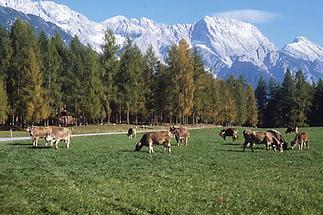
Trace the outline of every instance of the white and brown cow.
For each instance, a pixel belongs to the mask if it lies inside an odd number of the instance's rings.
[[[131,139],[135,137],[136,137],[136,128],[129,128],[128,131],[127,135],[129,139]]]
[[[53,128],[51,132],[47,134],[45,138],[47,142],[48,141],[54,141],[55,143],[55,148],[58,149],[58,144],[60,140],[63,140],[65,143],[67,148],[70,148],[70,142],[71,132],[68,128],[62,127],[56,127],[58,128]]]
[[[305,149],[309,149],[309,134],[306,132],[300,132],[302,133],[297,133],[293,141],[291,142],[292,148],[293,149],[295,145],[298,145],[299,150],[303,150],[303,148]]]
[[[271,132],[262,131],[258,131],[244,130],[243,133],[245,141],[243,145],[243,150],[244,152],[248,144],[252,152],[254,144],[265,144],[266,146],[266,150],[268,151],[271,145],[276,152],[276,148],[278,148],[282,153],[283,149],[283,145],[276,137],[276,135]]]
[[[48,126],[44,127],[45,126],[29,126],[26,131],[29,132],[32,139],[32,142],[33,146],[37,147],[38,143],[38,139],[41,138],[45,138],[46,136],[47,134],[51,132],[53,128]],[[48,141],[45,139],[46,143],[46,147]],[[52,147],[52,143],[51,141],[51,145]]]
[[[183,145],[187,146],[189,135],[188,129],[184,127],[182,127],[176,128],[175,126],[171,126],[169,131],[170,131],[173,136],[174,134],[178,147],[180,143],[181,144],[185,144]]]
[[[135,146],[135,151],[139,151],[145,146],[147,146],[149,149],[149,153],[154,153],[153,146],[154,145],[161,145],[164,147],[164,151],[168,151],[169,154],[171,151],[171,144],[170,142],[172,134],[171,135],[170,131],[156,131],[154,132],[148,132],[143,135],[141,139]]]
[[[297,134],[298,132],[298,127],[296,126],[294,127],[287,127],[286,132],[285,130],[285,134],[291,133],[294,132]]]
[[[225,128],[227,129],[223,129],[217,134],[222,137],[224,141],[224,145],[226,142],[226,138],[227,136],[232,137],[233,142],[237,142],[236,141],[238,137],[238,133],[236,129],[234,128]]]

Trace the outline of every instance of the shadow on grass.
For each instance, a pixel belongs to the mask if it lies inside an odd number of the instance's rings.
[[[43,149],[51,149],[54,147],[48,146],[36,146],[38,147],[32,146],[27,147],[30,149],[36,149],[34,150]]]
[[[238,143],[226,143],[222,145],[235,146],[240,146],[238,145],[242,146],[242,144]]]
[[[12,142],[14,143],[7,143],[7,145],[12,145],[23,146],[27,146],[31,144],[22,143],[16,142]]]

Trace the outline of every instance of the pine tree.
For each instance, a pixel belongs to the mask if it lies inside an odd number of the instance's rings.
[[[194,91],[195,91],[193,71],[193,62],[191,53],[188,44],[184,39],[179,42],[178,48],[174,47],[169,54],[169,68],[173,75],[175,81],[178,86],[178,90],[176,94],[178,99],[179,106],[175,113],[176,119],[181,118],[183,123],[185,123],[188,116],[192,115],[193,103]]]
[[[265,80],[264,81],[263,77],[260,77],[258,83],[255,93],[257,101],[258,117],[259,122],[258,123],[259,127],[263,127],[265,122],[264,116],[265,117],[268,100],[267,99],[267,88]]]
[[[258,121],[258,114],[256,98],[254,92],[254,91],[251,85],[250,84],[247,88],[247,92],[246,96],[247,100],[247,104],[248,104],[246,109],[247,109],[246,113],[247,113],[246,119],[247,117],[246,124],[249,126],[255,127],[257,125]]]
[[[46,100],[48,101],[49,109],[49,116],[53,121],[57,117],[59,109],[63,106],[62,95],[62,76],[61,76],[63,68],[63,62],[62,58],[59,54],[56,45],[57,44],[54,38],[47,39],[46,35],[43,33],[41,33],[38,40],[39,42],[41,60],[42,64],[41,65],[43,77],[43,82],[42,84],[47,96]]]
[[[36,123],[48,117],[48,105],[46,101],[44,92],[42,88],[42,76],[40,68],[39,55],[36,37],[31,27],[27,24],[17,19],[12,27],[10,36],[12,45],[12,55],[7,77],[7,88],[9,103],[11,108],[9,113],[12,117],[12,122],[14,125],[17,121],[21,124],[27,121],[28,122]]]
[[[155,85],[156,79],[157,68],[158,64],[158,60],[152,46],[150,45],[147,50],[145,55],[144,58],[145,69],[143,71],[143,79],[144,85],[145,109],[143,112],[143,114],[149,117],[151,123],[154,121],[155,117],[156,110],[155,101],[156,94],[154,92]]]
[[[0,124],[4,124],[8,117],[8,101],[7,94],[6,94],[4,82],[0,79],[0,110]]]
[[[193,100],[192,120],[193,124],[196,123],[201,116],[203,111],[203,102],[202,102],[206,97],[205,87],[206,81],[207,76],[206,73],[202,59],[197,52],[197,50],[194,50],[193,55],[193,76],[195,89],[194,93]]]
[[[7,74],[10,60],[12,54],[12,50],[10,42],[9,33],[4,29],[0,27],[0,78],[5,79]]]
[[[101,74],[102,68],[97,55],[94,51],[88,48],[87,53],[85,57],[86,60],[84,65],[85,69],[84,70],[84,76],[88,78],[84,81],[82,85],[88,90],[85,91],[86,103],[87,105],[84,106],[85,117],[95,122],[98,119],[102,120],[105,116],[104,112],[104,108],[102,105],[102,101],[104,97],[104,90],[103,83],[101,78]]]
[[[322,126],[323,124],[323,80],[320,79],[317,84],[314,88],[314,93],[312,101],[311,116],[311,125],[318,126]]]
[[[143,58],[139,49],[137,46],[133,45],[129,38],[124,49],[124,53],[121,55],[120,60],[119,68],[115,77],[117,88],[118,93],[117,97],[120,102],[120,108],[126,110],[126,120],[129,125],[130,122],[130,111],[136,116],[144,107],[145,102],[144,100],[143,89],[144,85],[142,81],[143,65]]]
[[[115,104],[116,96],[116,90],[114,81],[118,66],[117,53],[119,49],[119,47],[117,46],[115,37],[112,31],[113,30],[108,29],[105,33],[103,51],[101,58],[101,62],[103,67],[103,72],[102,77],[104,88],[104,93],[103,106],[105,110],[107,118],[108,123],[110,123],[111,119],[111,114],[112,112],[111,105],[114,101]]]

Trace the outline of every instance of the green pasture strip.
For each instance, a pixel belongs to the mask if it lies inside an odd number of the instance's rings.
[[[238,128],[239,132],[238,143],[233,143],[229,138],[226,145],[217,134],[220,128],[190,130],[189,146],[177,146],[172,139],[172,154],[163,153],[162,147],[155,146],[155,154],[149,154],[146,147],[139,152],[133,152],[134,146],[141,138],[142,134],[131,140],[124,135],[115,135],[88,137],[74,137],[71,141],[71,149],[67,150],[62,142],[57,150],[44,146],[44,140],[40,141],[38,148],[32,148],[29,141],[0,144],[0,214],[7,214],[323,214],[323,146],[322,142],[323,136],[322,128],[303,128],[310,133],[310,151],[289,150],[282,152],[266,151],[264,146],[255,146],[255,153],[247,149],[243,153],[241,146],[243,139],[242,134],[243,128]],[[294,134],[283,135],[289,142],[294,138]]]

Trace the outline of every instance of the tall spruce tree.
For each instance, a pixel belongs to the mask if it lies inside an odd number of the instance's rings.
[[[63,105],[62,96],[62,76],[61,76],[63,68],[63,61],[61,56],[59,55],[54,38],[47,39],[46,35],[43,33],[41,33],[38,40],[39,42],[41,62],[41,66],[43,77],[43,81],[42,85],[47,95],[47,99],[49,107],[49,116],[52,124],[57,116],[60,109]]]
[[[10,60],[12,53],[11,43],[10,39],[9,34],[6,30],[1,27],[0,28],[0,78],[4,79],[5,81],[8,70]]]
[[[265,121],[264,117],[265,117],[268,100],[267,97],[267,88],[265,80],[264,81],[263,77],[260,77],[258,83],[257,87],[255,91],[255,95],[257,100],[258,118],[258,125],[259,127],[263,127],[265,122],[263,121]]]
[[[0,124],[5,124],[6,119],[7,121],[9,108],[8,105],[8,98],[5,89],[5,85],[2,79],[0,78],[0,110]]]
[[[154,122],[156,110],[155,103],[156,102],[154,98],[156,97],[156,95],[154,91],[156,79],[157,68],[158,64],[158,60],[151,44],[148,48],[144,57],[144,61],[145,67],[143,71],[143,79],[144,85],[145,109],[142,113],[147,116],[149,122],[152,123]]]
[[[321,79],[320,79],[317,84],[314,88],[314,93],[312,102],[311,113],[311,125],[318,126],[322,126],[323,124],[323,80]]]
[[[42,76],[40,67],[38,47],[36,37],[32,29],[28,24],[17,19],[12,27],[10,36],[12,45],[12,55],[10,63],[9,70],[7,77],[7,89],[12,119],[13,125],[18,121],[21,125],[25,122],[30,122],[35,123],[47,118],[48,116],[48,105],[46,101],[44,91],[42,88]]]
[[[117,88],[118,93],[117,97],[120,102],[120,108],[125,110],[126,114],[126,120],[129,125],[130,122],[130,112],[136,116],[137,116],[138,112],[144,108],[144,101],[143,88],[144,86],[142,81],[143,65],[143,61],[141,53],[138,47],[132,44],[132,41],[128,38],[126,46],[124,47],[124,51],[120,58],[119,68],[115,77]]]
[[[248,104],[246,108],[246,125],[254,127],[257,125],[258,121],[258,114],[256,98],[254,92],[253,88],[250,84],[247,88],[246,99],[247,97],[247,104]]]
[[[85,117],[93,122],[97,122],[100,118],[101,122],[105,116],[104,109],[102,105],[102,101],[104,98],[104,90],[103,83],[101,78],[101,74],[102,68],[99,62],[99,58],[97,54],[92,50],[88,48],[85,58],[86,60],[84,64],[84,77],[86,77],[86,81],[84,81],[82,85],[86,88],[85,94],[86,100],[86,106],[84,106]]]
[[[118,45],[116,44],[116,40],[113,32],[109,28],[105,33],[104,41],[103,52],[101,56],[101,61],[103,68],[103,72],[102,77],[104,88],[104,93],[103,106],[105,110],[107,118],[107,122],[110,123],[111,119],[112,108],[111,107],[112,103],[116,103],[116,94],[115,81],[114,81],[118,66],[117,53],[119,49]]]

